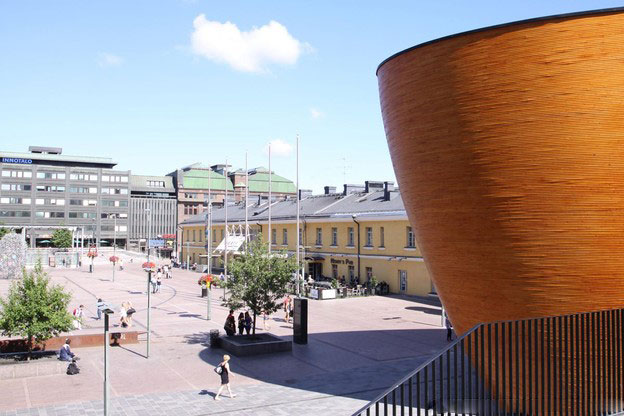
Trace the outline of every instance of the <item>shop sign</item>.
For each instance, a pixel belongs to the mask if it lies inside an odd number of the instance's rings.
[[[345,264],[352,265],[355,263],[351,260],[347,259],[339,259],[331,258],[330,261],[331,264]]]
[[[2,163],[24,164],[31,164],[33,163],[32,159],[13,158],[3,157],[2,158]]]

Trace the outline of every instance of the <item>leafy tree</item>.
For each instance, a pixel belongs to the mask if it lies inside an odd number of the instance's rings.
[[[232,309],[238,309],[247,306],[253,313],[253,335],[255,335],[256,317],[264,311],[268,313],[276,312],[281,306],[277,301],[285,296],[288,284],[297,268],[295,260],[288,257],[285,251],[269,253],[268,244],[263,242],[260,234],[257,239],[249,244],[249,249],[228,266],[232,276],[225,284],[226,288],[230,290],[230,297],[224,301],[224,305]]]
[[[72,246],[72,234],[70,230],[64,228],[60,228],[55,230],[52,236],[52,243],[54,247],[61,248],[68,248]]]
[[[11,286],[6,299],[0,298],[0,329],[4,335],[25,337],[27,341],[29,359],[35,342],[39,343],[71,329],[73,317],[67,310],[71,297],[61,285],[50,285],[50,281],[39,262],[31,272],[23,271],[23,280],[15,281]]]
[[[0,239],[1,239],[7,234],[11,231],[9,228],[4,227],[0,227]]]

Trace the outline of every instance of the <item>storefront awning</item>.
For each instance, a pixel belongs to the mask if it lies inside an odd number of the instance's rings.
[[[324,256],[320,255],[309,255],[311,256],[306,256],[305,259],[307,261],[322,261],[326,258]]]

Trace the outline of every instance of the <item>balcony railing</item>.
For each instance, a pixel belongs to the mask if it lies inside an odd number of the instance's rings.
[[[616,414],[624,410],[624,369],[623,346],[624,309],[617,309],[541,318],[480,324],[456,340],[440,353],[408,375],[359,411],[355,415],[444,415],[569,415],[580,416]]]

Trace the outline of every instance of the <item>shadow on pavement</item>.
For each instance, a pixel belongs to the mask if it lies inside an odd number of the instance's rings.
[[[440,309],[433,308],[423,307],[410,306],[405,308],[407,310],[416,311],[434,315],[440,316]]]
[[[347,397],[362,400],[372,400],[382,391],[388,388],[395,382],[441,351],[446,345],[446,331],[441,328],[435,329],[353,331],[310,334],[307,346],[294,344],[292,352],[244,357],[232,357],[230,364],[232,373],[263,382],[311,392]],[[185,337],[185,342],[207,346],[199,354],[200,358],[211,367],[217,366],[226,352],[219,348],[209,348],[209,332],[199,332]],[[293,338],[289,336],[281,338]]]

